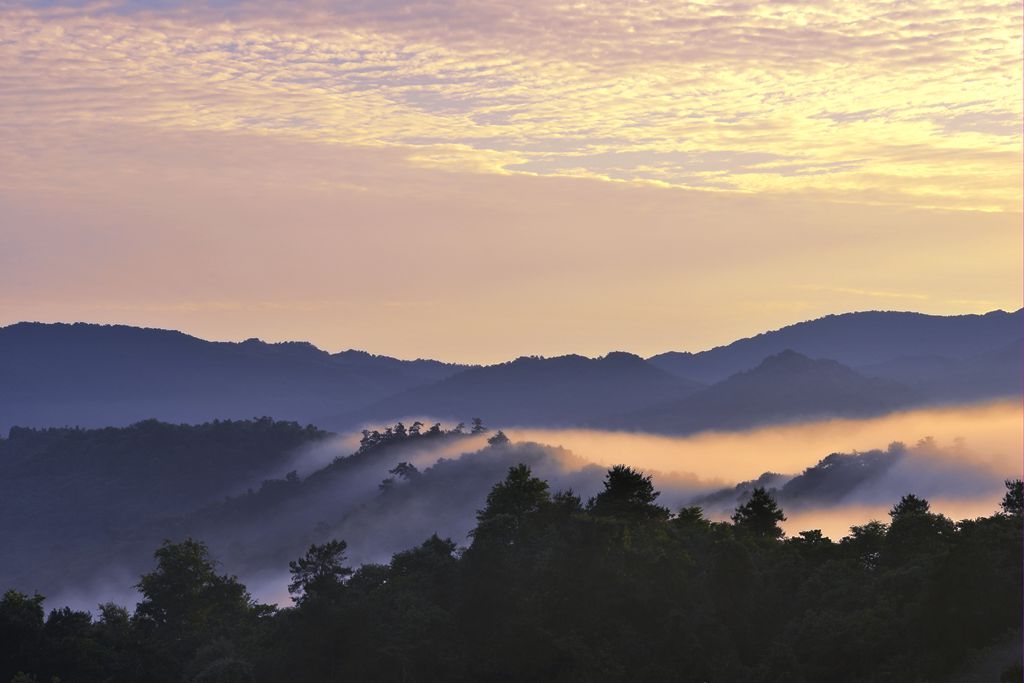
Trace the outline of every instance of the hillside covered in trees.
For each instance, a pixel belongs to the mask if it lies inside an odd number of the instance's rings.
[[[344,537],[352,564],[380,563],[435,533],[465,545],[490,488],[513,465],[524,464],[554,489],[572,489],[585,499],[601,491],[605,468],[585,443],[577,451],[533,441],[512,440],[475,419],[456,425],[400,423],[366,431],[354,438],[334,435],[312,427],[264,419],[188,426],[147,421],[127,428],[15,430],[0,445],[0,536],[5,539],[6,561],[0,564],[0,587],[42,593],[82,610],[104,601],[134,602],[131,584],[150,565],[152,550],[165,539],[202,538],[227,572],[241,577],[263,601],[284,601],[287,563],[310,546]],[[660,503],[673,509],[700,504],[708,519],[723,520],[758,487],[766,488],[794,517],[785,525],[790,534],[809,526],[821,526],[836,538],[865,515],[880,515],[908,489],[935,501],[941,510],[963,516],[986,514],[1005,477],[1016,476],[1016,465],[991,466],[992,450],[974,451],[961,444],[947,447],[926,438],[909,447],[894,442],[885,450],[826,454],[801,472],[782,468],[736,484],[695,473],[713,465],[678,456],[668,445],[669,468],[656,472],[662,493]],[[618,446],[633,465],[643,442],[628,442]],[[774,461],[756,450],[751,457],[766,468]],[[714,460],[714,451],[698,457]]]
[[[125,428],[83,429],[12,429],[6,439],[0,437],[0,530],[7,552],[0,569],[0,580],[19,586],[30,581],[33,587],[55,587],[70,576],[83,579],[96,570],[109,576],[111,565],[122,564],[134,570],[125,546],[142,542],[149,546],[176,531],[171,520],[221,500],[228,494],[241,494],[261,481],[282,476],[295,467],[295,456],[304,448],[323,443],[329,434],[313,427],[263,418],[243,421],[218,421],[197,425],[175,425],[149,420]]]
[[[868,521],[836,543],[811,529],[787,539],[778,525],[785,515],[768,492],[757,487],[728,522],[711,522],[694,506],[673,512],[660,505],[652,478],[623,465],[607,470],[601,492],[585,501],[571,491],[554,491],[525,465],[516,465],[490,490],[466,549],[436,535],[380,564],[348,565],[344,539],[314,544],[290,563],[292,606],[259,605],[235,576],[222,574],[205,544],[193,538],[164,543],[155,553],[155,566],[137,581],[141,599],[134,609],[104,603],[94,614],[46,605],[44,597],[9,590],[0,601],[0,680],[7,681],[299,681],[645,681],[812,682],[1020,680],[1021,546],[1022,484],[1011,480],[997,514],[955,522],[931,511],[927,501],[909,493],[894,504],[887,522]]]

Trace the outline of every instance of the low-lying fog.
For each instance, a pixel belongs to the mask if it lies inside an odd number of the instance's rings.
[[[602,465],[624,463],[646,470],[686,472],[710,483],[726,485],[753,478],[766,471],[797,473],[830,453],[860,451],[882,448],[894,440],[912,444],[929,435],[941,444],[951,445],[961,438],[971,450],[970,461],[978,466],[1009,475],[1020,470],[1022,446],[1022,410],[1019,401],[1000,401],[976,405],[915,410],[869,419],[838,419],[773,426],[737,432],[711,432],[679,437],[622,432],[517,428],[504,430],[514,440],[524,440],[563,446],[591,462]]]
[[[263,511],[259,496],[251,502],[257,507],[230,522],[198,523],[187,532],[207,541],[226,571],[237,574],[259,600],[287,605],[287,558],[296,558],[309,543],[340,537],[349,543],[349,563],[386,562],[392,553],[412,547],[436,532],[463,545],[489,490],[514,463],[525,462],[555,490],[571,488],[585,500],[599,491],[607,467],[620,462],[652,474],[662,503],[674,511],[684,505],[701,504],[710,518],[726,520],[746,490],[732,487],[772,472],[763,484],[775,490],[788,519],[783,525],[788,534],[815,528],[836,540],[847,534],[850,526],[874,519],[888,521],[888,510],[905,492],[927,497],[935,510],[958,520],[994,513],[1004,492],[1003,479],[1020,477],[1024,414],[1018,401],[912,411],[871,419],[842,419],[682,437],[590,430],[558,430],[518,427],[503,429],[513,442],[503,447],[487,448],[486,435],[418,442],[380,452],[327,476],[311,476],[294,497]],[[104,598],[132,604],[136,599],[124,590],[138,579],[110,575],[99,585],[70,587],[53,595],[48,607],[65,604],[88,609]],[[327,443],[296,454],[293,463],[303,477],[358,448],[358,436],[342,435]],[[423,474],[414,481],[398,480],[387,493],[378,488],[390,469],[402,461],[413,463]],[[851,454],[832,459],[801,479],[799,475],[833,453]]]
[[[505,430],[514,439],[562,446],[586,461],[603,466],[624,463],[654,474],[666,504],[682,502],[695,491],[734,486],[739,482],[755,479],[767,471],[794,476],[832,453],[850,453],[884,449],[892,442],[903,442],[910,448],[906,456],[882,475],[836,499],[787,510],[788,519],[783,525],[789,534],[816,527],[835,540],[847,534],[850,526],[872,519],[887,519],[889,509],[902,494],[912,492],[928,497],[934,510],[956,519],[991,514],[1003,494],[1003,479],[1020,477],[1024,447],[1024,412],[1019,401],[1002,401],[984,404],[913,410],[870,419],[839,419],[774,426],[738,432],[710,432],[684,437],[588,430],[556,430],[521,428]],[[707,515],[719,519],[728,518],[722,511],[705,505]],[[928,436],[934,443],[913,447]]]

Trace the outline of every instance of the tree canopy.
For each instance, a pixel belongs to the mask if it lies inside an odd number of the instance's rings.
[[[927,500],[909,493],[893,506],[890,523],[873,520],[857,526],[837,543],[813,529],[785,538],[779,525],[786,518],[769,491],[760,488],[738,507],[730,522],[709,520],[697,506],[672,514],[659,505],[652,477],[622,465],[608,470],[603,489],[585,506],[572,491],[554,492],[525,465],[516,465],[489,492],[467,550],[436,534],[384,563],[347,567],[345,540],[314,544],[289,564],[293,605],[274,608],[256,603],[236,577],[220,573],[206,545],[194,539],[165,543],[155,552],[155,567],[137,583],[142,598],[133,611],[113,604],[101,605],[95,615],[62,607],[46,613],[42,596],[9,591],[0,600],[0,681],[155,682],[390,681],[654,681],[766,683],[774,681],[886,682],[897,681],[980,680],[976,663],[1004,655],[1002,680],[1019,680],[1020,665],[1004,652],[1019,641],[1022,588],[1019,481],[1010,482],[998,514],[955,523],[932,511]]]
[[[782,537],[784,533],[779,523],[787,520],[784,513],[778,506],[773,496],[763,487],[753,488],[750,498],[736,509],[732,519],[737,528],[756,537],[763,538],[777,539]]]

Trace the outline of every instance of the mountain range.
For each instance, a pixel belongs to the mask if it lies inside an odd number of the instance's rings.
[[[552,358],[523,357],[507,363],[471,368],[434,383],[409,389],[397,395],[376,403],[357,413],[357,417],[372,421],[425,414],[441,419],[454,419],[477,414],[487,416],[489,421],[504,424],[555,425],[580,424],[598,417],[615,415],[681,399],[702,389],[705,385],[663,371],[634,354],[614,352],[595,360],[574,354]]]
[[[266,415],[339,430],[400,418],[432,418],[460,421],[478,415],[495,425],[600,426],[634,430],[680,433],[831,415],[870,415],[913,405],[986,399],[1020,394],[1023,309],[1015,312],[994,311],[983,315],[941,316],[895,312],[848,313],[800,323],[698,353],[668,352],[646,359],[620,351],[596,359],[573,355],[551,358],[527,357],[484,367],[425,360],[403,360],[352,350],[331,354],[305,342],[212,342],[174,331],[114,325],[20,323],[0,329],[0,431],[15,426],[118,426],[149,418],[188,423]]]
[[[949,359],[964,359],[1015,344],[1019,358],[1021,340],[1024,335],[1024,309],[1009,313],[999,310],[980,315],[939,316],[908,312],[874,311],[838,314],[798,323],[698,353],[669,352],[650,357],[651,364],[674,374],[707,383],[713,383],[755,366],[766,357],[790,349],[813,358],[830,358],[856,369],[882,365],[894,359],[928,357]]]
[[[762,424],[823,417],[860,417],[883,414],[899,408],[923,402],[923,395],[893,380],[865,376],[834,360],[809,358],[790,349],[765,359],[751,370],[742,371],[685,398],[623,416],[611,424],[621,428],[662,433],[687,433],[710,429],[719,430],[741,429]]]
[[[304,342],[269,344],[253,338],[239,343],[207,341],[175,331],[114,325],[20,323],[0,329],[0,429],[12,426],[93,426],[124,425],[150,418],[189,423],[266,415],[310,423],[326,416],[344,413],[407,388],[440,380],[464,368],[431,360],[404,361],[357,351],[330,354]]]

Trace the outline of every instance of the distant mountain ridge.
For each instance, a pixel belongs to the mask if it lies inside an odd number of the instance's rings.
[[[465,367],[428,360],[404,361],[351,350],[332,355],[305,342],[267,343],[252,338],[240,343],[207,341],[175,331],[115,325],[21,323],[0,329],[0,429],[12,426],[92,426],[123,425],[152,417],[179,422],[200,422],[215,418],[245,418],[265,415],[307,422],[324,415],[346,411],[411,386],[438,380]]]
[[[854,368],[882,363],[900,357],[929,355],[964,359],[1018,342],[1024,333],[1024,308],[1014,312],[994,311],[981,315],[939,316],[908,312],[874,311],[838,314],[798,323],[697,353],[666,352],[647,359],[655,366],[683,377],[707,383],[720,381],[736,373],[753,367],[765,358],[789,349],[813,358],[829,358]]]
[[[573,355],[550,358],[524,357],[502,364],[471,368],[429,385],[410,389],[361,410],[353,418],[372,420],[406,416],[429,415],[438,419],[455,419],[468,415],[485,415],[490,421],[502,424],[561,425],[584,422],[596,416],[622,413],[690,395],[704,386],[662,371],[632,353],[613,352],[596,359]]]
[[[1022,387],[1022,350],[1024,346],[1024,339],[1018,339],[1012,343],[983,353],[965,358],[953,358],[941,356],[921,356],[901,357],[882,363],[863,367],[859,370],[869,376],[885,377],[902,383],[926,395],[949,400],[972,400],[1003,396],[1020,395]]]
[[[683,399],[622,417],[613,424],[623,428],[664,433],[688,433],[711,429],[726,430],[747,428],[763,424],[829,417],[862,417],[881,414],[919,402],[923,397],[908,387],[888,379],[867,377],[836,361],[826,359],[814,360],[790,349],[764,359],[756,368],[742,372]]]
[[[625,429],[650,429],[676,433],[800,418],[818,414],[872,414],[903,405],[982,400],[1020,394],[1023,310],[948,317],[888,312],[849,313],[801,323],[698,353],[664,353],[646,360],[628,352],[613,352],[599,359],[575,355],[552,358],[528,357],[488,366],[457,365],[430,360],[403,360],[352,350],[331,354],[307,342],[210,342],[176,331],[115,325],[22,323],[0,328],[0,432],[14,426],[124,426],[147,418],[186,423],[267,416],[338,429],[414,416],[461,421],[479,415],[492,424],[568,426],[613,424]],[[747,404],[739,399],[738,385],[762,378],[749,388]],[[827,358],[846,368],[841,382],[834,366],[813,364]],[[787,351],[797,355],[777,359],[764,368],[762,362]],[[729,404],[736,413],[729,419],[723,413]],[[756,376],[735,377],[758,367]]]

